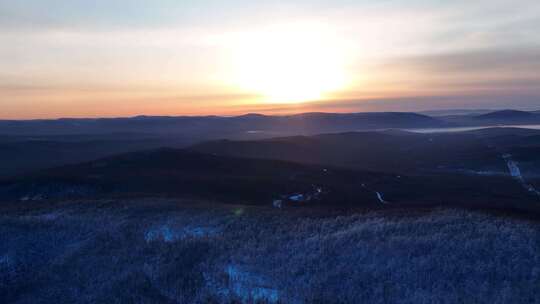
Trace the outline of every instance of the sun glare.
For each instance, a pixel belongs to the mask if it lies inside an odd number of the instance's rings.
[[[325,27],[312,25],[306,26],[280,26],[241,34],[236,36],[232,47],[232,66],[234,85],[245,91],[252,92],[263,96],[264,102],[275,103],[296,103],[324,99],[327,94],[345,87],[347,80],[345,69],[345,55],[339,41]]]

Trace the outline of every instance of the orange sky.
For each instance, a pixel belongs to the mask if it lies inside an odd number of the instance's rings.
[[[514,4],[503,0],[442,3],[438,1],[368,1],[353,3],[346,1],[298,1],[288,4],[277,2],[256,3],[239,0],[221,3],[211,1],[183,2],[165,0],[139,3],[123,0],[113,3],[103,0],[93,2],[58,0],[48,3],[30,0],[23,4],[16,2],[0,2],[0,119],[153,115],[234,115],[248,112],[281,113],[312,111],[413,111],[440,108],[529,108],[540,107],[540,38],[536,29],[540,27],[540,6],[537,1],[527,0]]]

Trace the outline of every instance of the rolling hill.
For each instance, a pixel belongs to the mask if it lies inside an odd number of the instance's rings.
[[[523,125],[540,124],[540,114],[537,112],[533,112],[514,110],[500,110],[498,111],[494,111],[477,115],[456,115],[437,117],[437,118],[458,126],[483,126],[506,125],[508,126],[513,125]]]
[[[38,137],[16,136],[0,138],[0,177],[14,176],[38,170],[97,159],[117,154],[157,148],[165,146],[174,147],[183,147],[193,143],[192,141],[185,141],[181,138],[177,138],[139,134],[108,134],[106,135],[56,136],[42,136]]]
[[[252,141],[236,141],[226,140],[207,142],[190,147],[196,151],[213,154],[243,157],[287,160],[304,163],[333,165],[347,168],[414,175],[439,173],[476,172],[498,172],[503,175],[506,169],[499,152],[489,147],[483,142],[479,140],[477,135],[472,133],[438,134],[422,134],[391,131],[387,132],[354,132],[308,136],[286,137]]]
[[[508,124],[533,123],[540,123],[540,115],[533,112],[520,111],[516,110],[501,110],[503,111],[498,111],[480,115],[474,117],[475,120],[480,120],[492,122],[500,122]]]
[[[509,177],[486,177],[455,175],[433,176],[411,176],[342,169],[330,166],[306,165],[276,160],[265,160],[211,155],[184,150],[160,149],[143,152],[130,153],[80,164],[51,169],[13,179],[5,180],[0,183],[0,198],[4,200],[34,201],[49,200],[127,197],[165,197],[196,198],[219,202],[271,206],[278,201],[285,206],[316,206],[328,208],[377,208],[397,206],[444,205],[455,205],[515,208],[530,208],[536,200]]]
[[[205,141],[225,138],[234,139],[259,139],[283,136],[364,129],[397,127],[429,127],[442,126],[442,122],[427,116],[410,113],[361,113],[343,114],[321,113],[307,113],[298,115],[274,116],[251,114],[233,117],[206,116],[194,117],[160,117],[142,116],[130,118],[76,119],[13,121],[0,121],[0,178],[52,167],[92,160],[121,153],[165,147],[181,148]]]

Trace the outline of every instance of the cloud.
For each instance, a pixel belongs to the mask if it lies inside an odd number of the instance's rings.
[[[307,112],[382,112],[386,111],[409,112],[416,112],[437,109],[477,109],[481,108],[498,109],[505,109],[510,108],[528,110],[539,110],[540,91],[537,95],[533,95],[522,94],[500,95],[487,94],[471,95],[443,95],[375,98],[357,98],[319,101],[302,104],[292,105],[245,105],[235,113],[248,112],[256,112],[280,114]]]
[[[412,69],[438,73],[467,73],[504,72],[508,73],[528,71],[537,71],[540,67],[540,47],[532,47],[532,48],[500,49],[489,49],[471,50],[453,53],[419,55],[395,59],[387,64],[395,64]]]
[[[381,63],[375,64],[364,70],[367,75],[365,82],[357,85],[356,96],[362,96],[361,92],[368,94],[372,91],[379,91],[378,96],[401,96],[440,94],[475,94],[488,92],[501,94],[535,94],[540,91],[540,48],[533,47],[506,49],[486,48],[436,54],[427,54],[406,56],[388,59]]]

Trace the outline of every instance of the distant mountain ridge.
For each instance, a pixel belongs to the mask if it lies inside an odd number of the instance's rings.
[[[435,117],[441,116],[460,115],[479,115],[489,113],[495,111],[491,109],[443,109],[441,110],[430,110],[418,112],[418,113]]]
[[[445,122],[425,115],[403,112],[374,112],[372,113],[307,113],[279,116],[271,116],[259,114],[249,114],[231,117],[219,116],[139,116],[128,118],[99,118],[95,119],[87,118],[67,118],[52,120],[0,120],[0,134],[19,135],[47,135],[119,133],[124,132],[136,133],[185,134],[215,138],[229,136],[230,134],[254,131],[279,132],[290,134],[311,134],[328,132],[361,130],[385,128],[409,128],[440,127],[445,126]]]
[[[476,126],[515,125],[525,125],[540,124],[540,112],[526,111],[508,109],[506,110],[500,110],[474,115],[458,115],[438,116],[437,118],[458,126]]]
[[[458,110],[454,111],[447,110],[442,112],[424,112],[420,113],[406,112],[380,112],[334,113],[312,112],[289,115],[267,115],[252,113],[236,116],[140,116],[121,118],[65,118],[50,120],[43,119],[35,120],[0,120],[0,135],[41,135],[45,136],[56,135],[100,134],[119,133],[166,135],[182,136],[204,140],[224,138],[245,138],[248,133],[251,138],[266,138],[279,136],[302,135],[356,131],[367,131],[387,129],[437,128],[467,126],[528,124],[540,124],[540,112],[509,110],[491,111],[483,110],[462,112]],[[444,112],[454,115],[443,115]]]
[[[479,115],[474,117],[477,119],[499,119],[503,120],[508,119],[528,119],[539,118],[538,114],[531,112],[515,110],[499,110],[501,111],[497,111]]]

